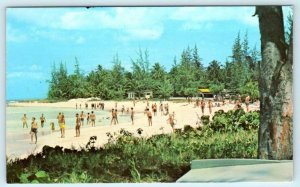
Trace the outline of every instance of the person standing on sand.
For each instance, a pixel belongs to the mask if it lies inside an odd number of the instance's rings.
[[[212,111],[212,107],[213,105],[211,100],[209,100],[208,103],[209,112],[211,115]]]
[[[87,113],[87,125],[89,125],[90,121],[90,113]]]
[[[131,115],[130,113],[132,125],[134,125],[134,111],[132,106],[131,109]]]
[[[200,103],[202,114],[203,116],[204,114],[205,102],[203,98]]]
[[[162,117],[163,114],[163,104],[161,102],[159,108],[161,115]]]
[[[91,119],[91,123],[92,127],[95,127],[95,124],[96,116],[92,110],[90,117]]]
[[[21,119],[23,124],[23,129],[25,126],[25,124],[27,129],[28,127],[27,122],[27,118],[25,113]]]
[[[150,110],[148,109],[150,108],[147,108],[147,112],[148,122],[148,126],[152,126],[152,114]]]
[[[175,118],[174,115],[170,114],[169,113],[169,118],[167,119],[167,123],[169,123],[170,124],[173,131],[174,133],[175,131],[175,127],[174,129],[175,124],[174,119]]]
[[[37,130],[38,126],[36,120],[35,122],[35,117],[32,118],[31,127],[31,132],[30,130],[31,138],[31,143],[33,143],[33,136],[35,136],[35,145],[37,142]]]
[[[82,127],[84,124],[84,118],[85,116],[83,110],[80,115],[81,125]]]
[[[61,117],[62,116],[60,111],[57,117],[58,123],[58,125],[60,125]]]
[[[116,125],[115,114],[114,108],[113,110],[112,108],[111,115],[111,126],[114,121],[114,125]]]
[[[119,124],[118,121],[118,113],[116,108],[114,112],[115,114],[115,120],[117,124]]]
[[[62,112],[59,124],[61,133],[61,138],[64,138],[65,136],[65,117],[63,113]]]
[[[153,111],[155,117],[157,114],[157,107],[156,102],[153,106]]]
[[[78,113],[76,113],[76,127],[75,125],[76,136],[74,137],[79,137],[80,136],[80,132],[81,120]]]
[[[245,99],[246,109],[248,113],[249,111],[250,96],[248,94],[247,97]]]
[[[40,118],[41,124],[42,129],[46,120],[43,114],[42,114]]]
[[[121,110],[123,116],[124,110],[125,112],[125,108],[123,104]]]

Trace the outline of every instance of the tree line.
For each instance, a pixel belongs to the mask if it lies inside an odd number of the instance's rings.
[[[75,57],[75,69],[73,73],[68,73],[66,65],[61,62],[57,68],[55,64],[53,65],[49,82],[48,98],[58,100],[65,99],[95,97],[99,97],[103,99],[122,99],[127,98],[127,92],[135,92],[137,97],[142,97],[145,90],[149,90],[153,91],[153,97],[158,98],[167,98],[173,96],[199,96],[198,88],[209,88],[213,94],[220,94],[224,89],[241,94],[249,94],[254,100],[259,97],[258,87],[260,54],[257,50],[255,46],[250,49],[247,32],[242,39],[239,32],[236,37],[232,47],[232,54],[227,59],[225,63],[214,60],[209,63],[207,67],[204,67],[197,45],[193,47],[186,47],[180,55],[179,61],[175,56],[173,60],[173,64],[169,72],[160,62],[149,62],[149,51],[139,49],[136,57],[131,59],[131,70],[125,70],[117,54],[113,57],[112,62],[113,65],[111,69],[106,69],[99,65],[93,70],[87,74],[83,74],[79,66],[79,61]]]

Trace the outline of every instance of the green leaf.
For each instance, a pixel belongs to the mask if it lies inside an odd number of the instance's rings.
[[[38,178],[47,178],[50,176],[44,171],[39,171],[34,175]]]
[[[28,177],[32,174],[26,173],[22,173],[20,177],[19,176],[20,182],[21,183],[29,183]]]

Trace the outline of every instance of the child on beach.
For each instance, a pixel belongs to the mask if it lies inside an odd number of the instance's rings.
[[[43,114],[42,114],[40,118],[41,124],[42,129],[44,125],[44,123],[46,120]]]
[[[76,127],[75,125],[76,136],[74,137],[79,137],[80,136],[80,132],[81,120],[78,113],[76,113]]]
[[[90,117],[91,119],[91,123],[92,127],[95,127],[95,124],[96,116],[92,110]]]
[[[28,127],[27,122],[27,118],[25,113],[21,119],[23,124],[23,129],[25,126],[25,124],[27,129]]]
[[[38,128],[36,120],[35,122],[35,117],[32,118],[31,127],[31,132],[30,130],[31,138],[31,143],[33,143],[33,135],[35,138],[35,145],[37,142],[37,128]]]
[[[152,114],[150,110],[148,109],[150,108],[147,108],[147,112],[148,122],[148,126],[152,126]]]
[[[55,126],[54,122],[51,122],[50,125],[52,132],[56,131],[55,130]]]

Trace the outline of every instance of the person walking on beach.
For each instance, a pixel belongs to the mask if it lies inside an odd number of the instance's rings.
[[[175,124],[174,119],[175,118],[174,115],[170,114],[169,113],[169,118],[167,119],[167,123],[169,123],[170,124],[173,131],[174,133],[175,131],[175,127],[174,129]]]
[[[37,128],[38,128],[36,120],[35,122],[35,117],[32,118],[31,127],[31,132],[30,130],[31,138],[31,143],[33,143],[33,135],[35,138],[35,145],[37,142]]]
[[[90,117],[91,119],[91,123],[92,127],[95,127],[95,124],[96,116],[92,110]]]
[[[148,126],[152,126],[152,114],[150,110],[148,109],[150,108],[147,108],[147,112],[148,122]]]
[[[249,109],[250,97],[248,94],[247,97],[245,99],[246,111],[249,112]]]
[[[25,113],[21,119],[23,124],[23,129],[25,126],[25,124],[27,129],[28,127],[27,122],[27,118]]]
[[[131,113],[130,114],[132,125],[134,125],[134,111],[132,106],[131,109]]]
[[[203,98],[200,103],[202,114],[203,116],[204,114],[205,102]]]
[[[155,117],[157,114],[157,107],[156,102],[153,106],[153,111]]]
[[[61,134],[61,138],[64,138],[65,136],[65,117],[63,113],[62,113],[60,117],[59,123]]]
[[[115,114],[114,108],[113,110],[112,108],[111,115],[111,126],[114,121],[114,125],[116,125]]]
[[[42,129],[46,120],[43,114],[42,114],[40,118],[41,125]]]
[[[84,124],[84,118],[85,116],[83,110],[80,115],[81,126],[85,125]]]
[[[75,128],[76,134],[75,138],[76,137],[79,137],[80,136],[80,132],[81,120],[78,113],[76,113],[76,122],[75,120],[76,124]]]
[[[211,100],[209,100],[208,103],[209,112],[211,115],[212,111],[212,107],[213,105]]]

